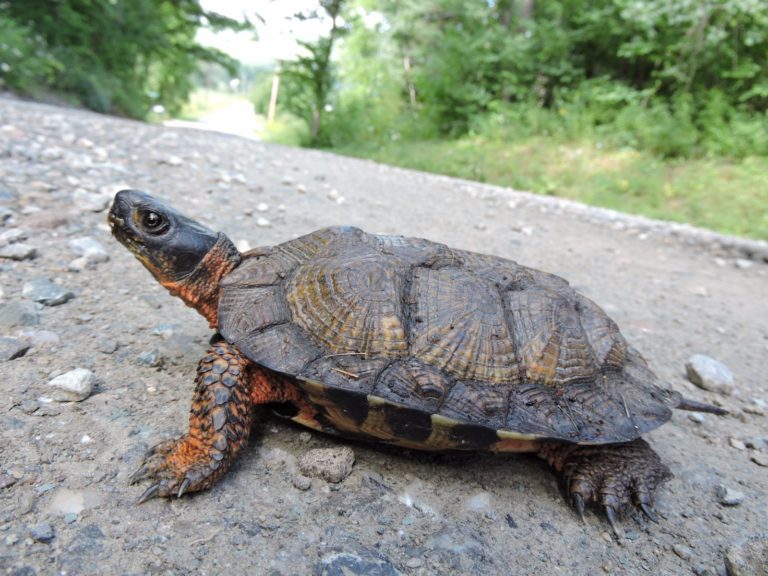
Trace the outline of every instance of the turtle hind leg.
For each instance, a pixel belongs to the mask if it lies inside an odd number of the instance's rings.
[[[223,340],[212,345],[207,354],[199,363],[193,400],[189,421],[189,432],[181,438],[160,443],[148,452],[142,465],[130,478],[131,484],[148,478],[154,483],[140,496],[139,503],[155,497],[181,496],[185,493],[203,490],[211,486],[226,472],[248,439],[252,421],[253,387],[258,380],[250,376],[247,369],[248,361],[241,356],[237,349]]]
[[[633,506],[637,507],[651,520],[657,520],[653,511],[654,493],[658,486],[673,477],[670,471],[661,461],[659,457],[643,439],[639,438],[627,443],[599,445],[580,445],[556,443],[544,443],[539,454],[546,459],[563,480],[566,493],[581,516],[587,505],[595,505],[603,508],[615,534],[620,537],[621,533],[616,520]]]

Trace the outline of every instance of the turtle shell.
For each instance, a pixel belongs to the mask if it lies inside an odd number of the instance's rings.
[[[464,426],[462,447],[473,437],[480,448],[501,439],[516,440],[552,439],[593,444],[629,441],[669,420],[676,397],[657,386],[657,379],[640,355],[627,344],[613,321],[592,301],[574,291],[565,280],[506,259],[457,250],[427,240],[368,234],[351,226],[323,229],[277,246],[246,253],[240,266],[221,281],[219,332],[253,362],[294,378],[309,400],[337,430],[364,435],[373,420],[390,435],[389,440],[417,445],[435,433],[436,423],[446,430]]]

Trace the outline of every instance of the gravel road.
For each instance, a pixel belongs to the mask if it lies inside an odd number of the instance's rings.
[[[325,575],[532,574],[768,574],[768,382],[768,248],[763,244],[616,214],[549,198],[312,151],[288,148],[216,133],[157,126],[0,97],[0,573],[21,576],[40,574],[312,574]],[[142,489],[126,482],[150,445],[185,430],[194,373],[210,334],[204,320],[164,291],[126,250],[112,240],[104,218],[113,193],[124,187],[139,188],[164,198],[208,226],[225,231],[242,248],[275,244],[327,225],[351,224],[372,232],[425,237],[459,248],[501,255],[563,276],[606,310],[669,386],[692,398],[724,406],[732,413],[724,417],[681,412],[647,438],[676,476],[658,492],[659,525],[631,516],[624,521],[625,538],[616,540],[602,517],[589,511],[584,522],[566,505],[556,480],[541,460],[521,455],[430,455],[343,441],[307,431],[262,412],[245,455],[213,490],[178,500],[153,500],[137,506]],[[733,370],[733,388],[714,393],[696,387],[685,378],[685,363],[692,354],[708,354]],[[338,484],[302,475],[302,460],[318,448],[330,448],[337,461],[355,453],[351,474]],[[49,382],[80,368],[80,402],[56,401],[63,393]]]

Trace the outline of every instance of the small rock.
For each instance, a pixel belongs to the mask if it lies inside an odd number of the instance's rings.
[[[673,552],[679,557],[684,560],[690,560],[693,555],[693,551],[690,547],[680,544],[674,544],[673,547]]]
[[[0,337],[0,362],[4,362],[16,359],[22,357],[29,350],[30,346],[29,344],[19,339],[7,337]]]
[[[72,524],[76,522],[78,518],[77,514],[73,512],[71,512],[64,515],[63,520],[66,524]]]
[[[99,342],[98,347],[99,351],[105,354],[113,354],[117,350],[118,346],[117,342],[113,340],[109,339],[104,339]]]
[[[264,212],[268,211],[269,207],[267,203],[262,202],[258,204],[257,203],[256,210],[259,212]]]
[[[78,368],[52,379],[48,384],[54,389],[52,393],[52,399],[59,401],[82,401],[91,395],[93,388],[94,374],[88,369]]]
[[[331,200],[337,200],[340,196],[339,192],[335,189],[331,189],[327,194],[327,198]]]
[[[18,228],[12,228],[0,233],[0,246],[4,246],[18,242],[26,239],[27,237],[26,231],[22,229]]]
[[[281,179],[281,183],[284,185],[289,185],[293,184],[293,180],[291,176],[287,175]]]
[[[46,279],[39,279],[25,283],[22,289],[23,296],[46,306],[56,306],[67,302],[74,297],[74,293]]]
[[[75,238],[69,241],[69,246],[77,255],[85,258],[88,263],[99,263],[109,261],[109,255],[103,246],[97,241],[90,237],[82,237],[80,238]]]
[[[292,482],[294,487],[302,491],[306,491],[310,489],[311,485],[311,478],[303,475],[298,475],[293,478]]]
[[[701,424],[705,422],[705,418],[704,415],[698,412],[692,412],[688,414],[689,421],[690,420],[698,424]]]
[[[742,258],[737,258],[734,262],[736,268],[743,269],[747,269],[751,268],[754,264],[754,262],[748,259]]]
[[[13,485],[17,482],[16,478],[8,474],[0,474],[0,490],[7,488]]]
[[[59,343],[60,339],[56,333],[46,330],[32,330],[28,328],[21,331],[20,336],[26,340],[33,348],[49,348]]]
[[[36,307],[33,302],[25,301],[11,301],[0,304],[0,327],[4,327],[9,328],[15,326],[31,326],[39,324],[39,315]]]
[[[350,447],[341,447],[339,448],[315,449],[309,451],[299,460],[298,465],[300,470],[304,475],[312,477],[318,477],[332,483],[338,483],[345,479],[351,473],[355,458],[354,453]]]
[[[768,467],[768,456],[760,453],[755,453],[750,456],[751,461],[758,465],[762,467]]]
[[[734,448],[741,451],[746,450],[746,446],[745,443],[738,439],[733,437],[732,436],[729,440],[729,444]]]
[[[183,160],[181,157],[174,155],[170,155],[166,157],[159,160],[159,164],[166,164],[172,166],[180,166],[183,164]]]
[[[723,485],[717,485],[715,490],[719,503],[725,506],[736,506],[740,504],[744,501],[745,497],[744,493],[729,488]]]
[[[39,403],[35,400],[31,399],[27,399],[22,402],[20,406],[21,411],[29,415],[33,414],[38,411],[40,407]]]
[[[111,198],[108,196],[96,193],[89,192],[79,187],[73,194],[73,202],[80,210],[94,212],[102,212],[110,205]]]
[[[157,368],[162,368],[165,363],[165,358],[158,349],[152,349],[154,350],[145,351],[139,354],[137,358],[137,363],[142,366]]]
[[[0,248],[0,258],[4,258],[19,261],[21,261],[34,258],[37,254],[37,249],[27,244],[19,243],[14,243]]]
[[[419,558],[410,558],[406,563],[406,567],[413,569],[421,567],[423,565],[423,561]]]
[[[703,389],[712,391],[727,395],[732,393],[734,386],[734,382],[733,375],[729,368],[720,362],[705,355],[697,354],[691,357],[686,364],[686,370],[688,379],[694,384]]]
[[[29,534],[36,541],[44,543],[50,543],[55,537],[53,529],[50,524],[46,522],[42,522],[29,528]]]
[[[302,184],[298,184],[296,188],[298,193],[306,193],[307,190],[306,186]]]
[[[267,227],[271,226],[271,224],[269,220],[263,217],[259,217],[256,222],[257,226],[262,227]]]
[[[748,540],[733,544],[727,548],[725,555],[727,573],[731,576],[765,576],[768,565],[768,538],[764,537],[754,537]]]

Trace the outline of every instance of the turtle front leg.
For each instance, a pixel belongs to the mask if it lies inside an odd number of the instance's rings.
[[[213,344],[198,366],[195,389],[190,416],[188,433],[181,438],[160,443],[148,452],[142,465],[130,478],[131,484],[147,478],[154,482],[140,497],[139,504],[154,497],[181,496],[186,493],[207,489],[226,472],[248,439],[252,421],[252,409],[255,398],[270,401],[269,391],[253,389],[268,380],[249,374],[248,362],[235,347],[222,340]]]
[[[540,453],[561,477],[564,482],[566,492],[582,518],[586,505],[593,504],[603,508],[615,534],[620,538],[621,532],[617,524],[617,517],[633,506],[639,507],[650,520],[657,521],[652,507],[656,488],[673,477],[670,470],[642,438],[626,443],[588,446],[552,442],[543,444]]]

